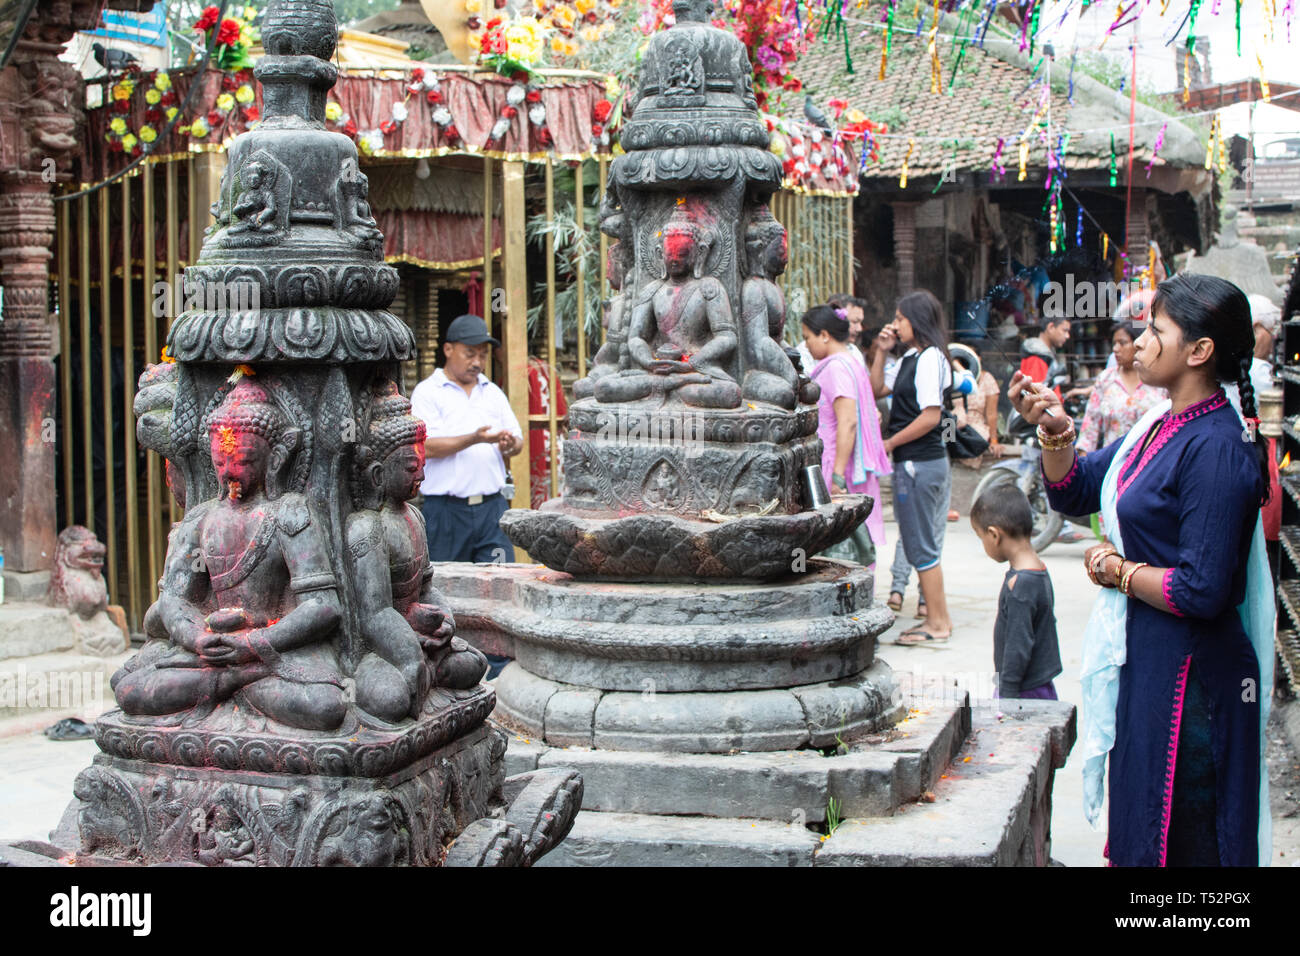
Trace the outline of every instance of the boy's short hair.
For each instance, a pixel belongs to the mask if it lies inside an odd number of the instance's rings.
[[[995,526],[1010,536],[1019,539],[1030,539],[1033,532],[1033,515],[1029,501],[1019,487],[1012,483],[1005,483],[987,489],[972,505],[970,518],[982,531]]]

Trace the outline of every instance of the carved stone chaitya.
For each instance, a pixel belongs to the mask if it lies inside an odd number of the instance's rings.
[[[569,770],[538,772],[504,790],[504,736],[484,723],[495,702],[483,655],[455,635],[455,620],[435,585],[420,512],[409,504],[424,470],[424,429],[394,381],[415,347],[408,327],[386,311],[396,288],[396,272],[385,263],[353,142],[324,128],[324,95],[335,80],[333,8],[316,0],[273,2],[262,29],[268,53],[255,70],[265,89],[265,121],[233,142],[213,225],[187,283],[252,286],[262,308],[223,309],[220,295],[176,319],[169,341],[177,363],[149,367],[141,377],[135,405],[139,443],[166,457],[168,485],[186,513],[170,534],[158,599],[145,616],[146,646],[112,677],[118,707],[96,723],[100,756],[77,780],[83,854],[142,862],[217,865],[340,865],[531,864],[564,836],[581,801],[581,778]],[[526,807],[507,806],[507,794],[529,794]]]
[[[515,587],[512,606],[456,605],[484,645],[515,658],[498,679],[499,719],[543,745],[676,753],[791,750],[825,744],[827,707],[850,738],[882,727],[898,716],[888,667],[874,658],[875,638],[888,624],[890,612],[874,602],[868,569],[811,557],[854,532],[874,503],[866,496],[837,496],[821,507],[809,507],[802,471],[822,458],[817,432],[819,387],[801,372],[783,344],[787,307],[776,281],[787,265],[786,232],[769,207],[782,175],[753,101],[749,65],[739,39],[710,25],[708,0],[678,0],[676,24],[650,39],[631,113],[601,206],[601,229],[613,239],[609,263],[617,293],[607,305],[608,338],[570,405],[563,496],[533,511],[508,511],[501,522],[516,544],[553,570],[501,569]],[[453,604],[476,592],[448,573]]]
[[[818,387],[801,374],[783,342],[787,308],[776,280],[787,265],[786,234],[768,206],[783,177],[754,99],[749,61],[739,39],[711,26],[709,0],[678,0],[675,25],[651,38],[620,142],[626,152],[615,159],[601,209],[601,230],[612,238],[609,273],[617,293],[606,305],[607,336],[588,377],[575,384],[561,498],[546,503],[539,512],[509,511],[502,522],[515,544],[554,568],[580,575],[653,580],[705,578],[770,579],[791,573],[794,554],[813,554],[843,538],[866,517],[872,503],[864,497],[844,497],[823,508],[805,510],[802,470],[821,461],[816,433]]]

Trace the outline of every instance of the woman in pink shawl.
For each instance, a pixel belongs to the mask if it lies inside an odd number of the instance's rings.
[[[823,442],[822,471],[837,492],[870,495],[876,504],[865,523],[872,542],[878,548],[885,542],[883,513],[880,507],[879,475],[889,475],[892,470],[889,458],[884,448],[876,405],[867,370],[848,348],[849,326],[845,315],[829,306],[819,305],[809,310],[802,318],[802,335],[815,364],[809,376],[820,386],[818,436]]]

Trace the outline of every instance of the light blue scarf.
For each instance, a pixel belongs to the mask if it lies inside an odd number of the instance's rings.
[[[1101,589],[1084,633],[1082,672],[1082,727],[1079,740],[1083,758],[1084,812],[1091,826],[1097,828],[1103,802],[1106,759],[1115,742],[1119,672],[1126,660],[1127,598],[1116,589]],[[1260,685],[1255,689],[1260,705],[1260,728],[1259,865],[1266,866],[1271,862],[1272,848],[1265,730],[1269,715],[1273,682],[1275,608],[1271,572],[1267,557],[1261,519],[1257,519],[1248,557],[1245,598],[1237,610],[1259,661]],[[1148,411],[1123,440],[1104,478],[1101,491],[1101,513],[1107,537],[1121,553],[1125,553],[1117,511],[1118,474],[1131,449],[1172,406],[1167,399]],[[1242,417],[1234,389],[1226,390],[1239,418]]]

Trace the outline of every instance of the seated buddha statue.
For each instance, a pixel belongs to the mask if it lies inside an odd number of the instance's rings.
[[[181,715],[183,724],[195,725],[225,700],[294,728],[329,731],[341,726],[348,708],[334,639],[341,612],[326,542],[301,493],[280,491],[301,436],[262,386],[242,377],[209,416],[205,426],[220,491],[217,498],[192,507],[172,534],[159,597],[145,617],[149,641],[139,654],[112,678],[117,703],[127,714],[145,716]]]
[[[628,368],[598,380],[593,394],[601,403],[637,401],[655,395],[674,397],[687,405],[705,408],[737,408],[741,402],[741,388],[725,367],[737,349],[736,325],[725,288],[717,278],[704,274],[709,242],[701,240],[700,229],[679,205],[662,230],[663,273],[659,279],[648,283],[636,298],[628,322]]]
[[[382,382],[372,393],[369,423],[357,459],[357,484],[360,509],[348,516],[346,535],[366,651],[356,672],[357,703],[364,711],[393,722],[417,714],[431,685],[467,690],[478,685],[487,668],[486,657],[454,635],[454,620],[443,597],[433,585],[423,515],[410,501],[418,492],[425,464],[425,426],[392,382]]]

